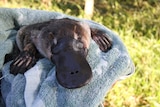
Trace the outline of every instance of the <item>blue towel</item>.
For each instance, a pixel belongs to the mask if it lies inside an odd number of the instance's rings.
[[[100,103],[104,100],[104,98],[109,90],[116,81],[123,79],[133,74],[134,70],[134,65],[128,53],[126,48],[123,43],[118,36],[118,35],[106,27],[104,26],[89,20],[81,19],[63,14],[55,12],[51,12],[39,10],[23,9],[16,9],[0,8],[0,54],[0,65],[1,71],[3,75],[3,79],[1,79],[1,88],[2,98],[6,107],[83,107],[98,107]],[[55,75],[55,68],[54,64],[49,61],[48,59],[44,58],[37,61],[36,65],[27,71],[24,75],[20,74],[15,76],[11,74],[9,70],[11,61],[4,64],[5,55],[11,53],[15,42],[15,37],[17,33],[17,27],[47,21],[51,19],[67,18],[65,17],[81,21],[88,23],[91,28],[95,28],[104,31],[113,41],[113,48],[106,53],[101,52],[96,43],[92,39],[91,42],[87,59],[92,69],[93,75],[91,82],[85,86],[75,89],[67,89],[58,84]]]

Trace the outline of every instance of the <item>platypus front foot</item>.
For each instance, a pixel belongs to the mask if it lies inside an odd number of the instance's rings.
[[[10,66],[10,73],[15,74],[13,75],[17,75],[19,73],[23,74],[29,69],[34,66],[37,60],[36,60],[35,56],[31,53],[27,51],[23,51],[19,54],[19,56],[15,58],[17,59],[14,59]]]
[[[107,36],[105,32],[97,30],[98,29],[91,29],[91,35],[92,39],[96,42],[99,47],[101,51],[106,52],[110,49],[111,49],[112,45],[112,41],[111,38],[109,38],[108,34]]]

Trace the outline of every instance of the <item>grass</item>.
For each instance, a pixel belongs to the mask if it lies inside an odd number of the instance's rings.
[[[92,20],[101,23],[118,33],[126,46],[130,55],[134,62],[136,67],[136,71],[134,75],[127,79],[119,82],[107,93],[104,104],[105,104],[105,107],[160,107],[160,90],[159,92],[160,86],[160,0],[135,0],[131,1],[127,0],[122,1],[118,0],[101,0],[97,3],[96,1],[94,17],[93,15]],[[52,10],[72,15],[79,17],[84,17],[84,13],[83,10],[84,4],[78,3],[74,0],[70,0],[74,2],[65,2],[65,0],[52,0],[57,2],[52,3],[52,5],[48,6],[50,4],[44,3],[40,3],[40,0],[29,0],[33,3],[26,2],[22,2],[19,0],[9,0],[5,3],[0,2],[0,6],[7,7],[13,7],[11,8],[20,7],[25,7],[29,8],[47,10],[52,11]]]
[[[132,37],[128,36],[123,36],[122,38],[124,41],[132,58],[135,63],[136,67],[136,71],[134,75],[131,77],[127,79],[116,84],[114,88],[110,91],[106,98],[107,104],[108,105],[111,107],[158,107],[160,106],[160,94],[159,90],[160,86],[160,71],[159,73],[160,67],[159,68],[160,61],[160,54],[159,56],[160,50],[160,41],[158,41],[154,39],[149,39],[145,37],[140,37],[136,39]],[[128,34],[127,32],[126,35]]]

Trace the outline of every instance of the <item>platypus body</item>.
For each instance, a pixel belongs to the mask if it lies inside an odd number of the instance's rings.
[[[66,18],[62,18],[64,19],[53,19],[49,21],[26,26],[22,27],[18,32],[17,37],[16,35],[16,40],[18,47],[20,50],[20,55],[15,58],[11,64],[10,68],[10,72],[15,75],[19,73],[24,73],[29,69],[35,65],[37,60],[43,57],[47,58],[53,62],[56,66],[56,77],[58,81],[63,87],[71,89],[76,88],[78,88],[87,84],[91,80],[92,76],[92,72],[91,68],[86,59],[88,52],[90,42],[90,38],[91,38],[98,44],[100,49],[104,52],[105,52],[110,49],[112,44],[110,38],[105,34],[103,32],[96,29],[90,28],[88,24],[84,22],[78,21],[72,19]]]

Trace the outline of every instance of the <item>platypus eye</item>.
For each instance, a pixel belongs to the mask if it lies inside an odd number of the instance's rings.
[[[51,50],[53,54],[57,54],[61,51],[62,45],[61,43],[58,43],[57,39],[55,42],[54,40],[51,48]]]
[[[57,39],[55,37],[53,40],[53,44],[56,45],[57,45]]]

